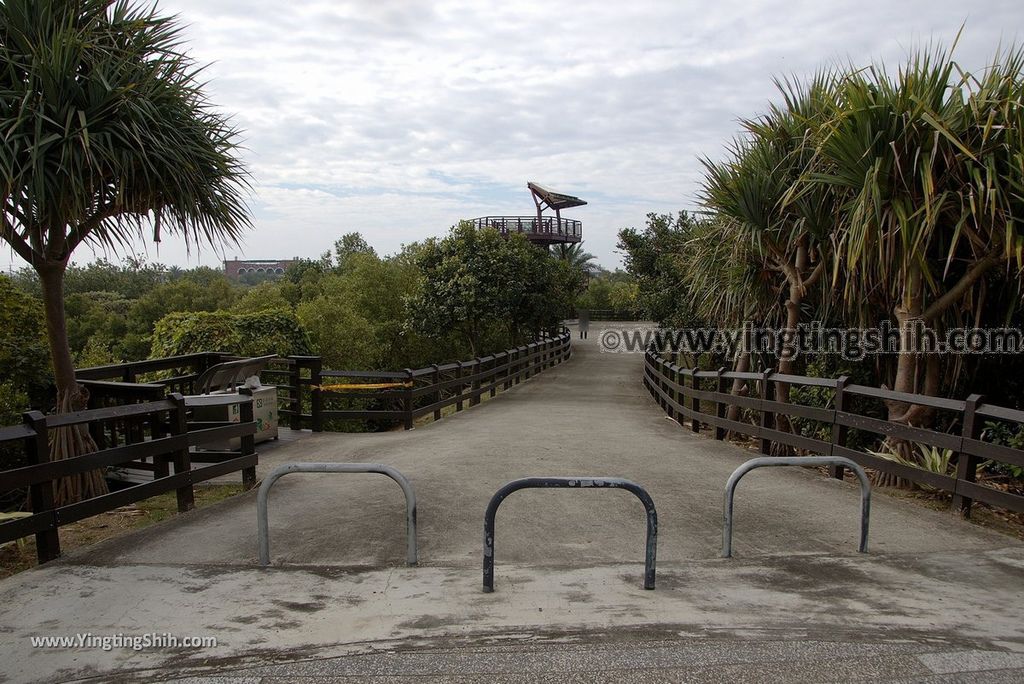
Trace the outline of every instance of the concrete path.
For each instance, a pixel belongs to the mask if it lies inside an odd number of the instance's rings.
[[[727,476],[753,453],[692,434],[666,418],[641,387],[641,356],[601,354],[595,329],[569,362],[457,416],[409,432],[357,435],[309,434],[261,452],[261,472],[288,461],[366,461],[392,464],[411,478],[419,499],[421,567],[404,568],[404,503],[398,486],[379,475],[289,475],[276,484],[270,503],[272,569],[255,567],[255,493],[250,493],[101,545],[0,583],[0,677],[18,681],[116,675],[139,680],[195,675],[274,681],[313,676],[350,679],[429,675],[441,680],[598,681],[847,681],[855,678],[918,681],[1011,681],[1024,679],[1024,545],[951,516],[879,494],[874,499],[869,555],[856,554],[858,489],[797,468],[757,471],[744,478],[737,497],[734,560],[720,559],[722,490]],[[660,518],[657,591],[642,591],[644,516],[640,503],[623,490],[521,491],[512,495],[497,514],[495,594],[480,592],[482,514],[490,495],[509,479],[533,475],[617,476],[635,480],[652,493]],[[152,632],[217,637],[216,648],[174,650],[33,649],[29,636]]]

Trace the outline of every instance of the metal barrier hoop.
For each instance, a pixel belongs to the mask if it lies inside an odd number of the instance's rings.
[[[418,563],[416,537],[417,509],[414,489],[405,476],[397,470],[387,465],[367,463],[290,463],[279,466],[269,473],[260,486],[257,496],[258,542],[258,558],[260,566],[266,566],[270,563],[269,540],[269,528],[267,504],[270,489],[281,476],[292,473],[376,473],[385,475],[399,484],[403,491],[406,501],[407,535],[407,565],[414,565]]]
[[[508,495],[518,490],[528,488],[595,488],[623,489],[632,493],[643,503],[646,511],[646,533],[644,589],[655,589],[655,566],[657,542],[657,514],[653,500],[645,489],[632,481],[619,478],[595,477],[527,477],[508,482],[493,495],[485,511],[484,524],[483,569],[483,592],[489,593],[494,591],[494,540],[495,518],[498,507]]]
[[[790,466],[812,466],[821,465],[842,466],[850,469],[857,475],[861,486],[861,522],[859,552],[866,554],[869,524],[871,487],[866,474],[859,464],[847,458],[832,456],[813,456],[809,457],[760,457],[749,460],[742,464],[730,475],[725,488],[722,557],[727,558],[732,556],[733,509],[735,489],[741,478],[752,470],[763,467]]]

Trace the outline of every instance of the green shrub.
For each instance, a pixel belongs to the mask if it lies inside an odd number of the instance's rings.
[[[0,425],[5,426],[20,424],[22,420],[21,413],[29,409],[29,400],[26,394],[7,382],[0,382]],[[21,467],[28,465],[22,441],[16,441],[0,444],[0,471]],[[0,491],[0,512],[22,507],[25,501],[25,489],[10,491]]]
[[[1024,426],[997,421],[986,421],[982,437],[983,441],[987,441],[1016,449],[1024,450]],[[998,462],[994,462],[989,465],[990,471],[998,475],[1005,475],[1017,479],[1024,479],[1024,467]]]
[[[811,377],[834,378],[846,375],[852,384],[869,385],[873,384],[870,366],[865,362],[844,361],[837,356],[821,355],[808,361],[804,374]],[[834,390],[830,388],[793,385],[791,389],[791,399],[793,403],[822,408],[833,408]],[[856,414],[886,420],[883,406],[869,398],[847,394],[849,402],[846,410]],[[797,432],[805,436],[825,441],[831,440],[831,429],[828,425],[804,418],[791,418],[792,423]],[[879,447],[880,438],[873,433],[850,428],[847,433],[846,446],[858,450],[866,450]]]
[[[17,288],[9,278],[0,275],[0,383],[8,383],[17,391],[26,393],[33,402],[43,401],[50,383],[50,369],[49,352],[45,336],[45,325],[40,302]]]
[[[306,355],[312,353],[308,334],[293,314],[284,310],[270,310],[252,313],[208,312],[172,313],[159,320],[155,326],[150,356],[156,358],[209,351],[225,352],[242,356],[258,356],[270,354],[286,355]]]

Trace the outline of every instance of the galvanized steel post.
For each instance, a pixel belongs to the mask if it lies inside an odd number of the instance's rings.
[[[517,490],[529,488],[594,488],[623,489],[632,493],[642,502],[646,511],[646,532],[644,589],[654,590],[655,586],[655,567],[658,529],[657,514],[653,500],[645,489],[632,481],[619,478],[595,477],[529,477],[510,481],[500,488],[492,497],[485,511],[484,524],[483,569],[483,592],[489,593],[494,591],[494,541],[495,517],[499,506],[506,497]]]
[[[856,474],[860,482],[861,498],[861,519],[859,552],[867,553],[867,545],[870,510],[870,484],[862,467],[848,458],[829,456],[815,456],[813,457],[760,457],[749,460],[741,465],[730,475],[725,490],[722,558],[730,558],[732,553],[733,508],[735,489],[741,478],[752,470],[763,467],[790,466],[839,466],[848,468]]]
[[[263,481],[257,495],[258,541],[258,558],[260,566],[266,566],[270,563],[269,540],[269,528],[267,502],[270,489],[279,478],[290,473],[379,473],[387,476],[399,484],[403,491],[406,501],[407,535],[407,564],[414,565],[418,562],[416,538],[417,509],[414,489],[405,476],[394,468],[383,464],[361,463],[291,463],[279,466],[269,473]]]

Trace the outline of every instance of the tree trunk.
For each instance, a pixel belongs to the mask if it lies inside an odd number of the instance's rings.
[[[751,355],[749,351],[743,351],[737,358],[734,364],[734,372],[748,372],[750,369]],[[731,391],[731,396],[744,396],[750,393],[747,382],[742,379],[738,378],[733,380]],[[741,408],[737,405],[730,405],[727,412],[727,419],[733,421],[739,421],[741,414]]]
[[[791,374],[795,364],[795,360],[799,350],[796,337],[800,314],[800,307],[804,296],[801,282],[791,279],[789,283],[789,297],[785,304],[786,310],[786,322],[783,334],[789,337],[788,342],[783,345],[777,365],[777,373],[782,374]],[[776,384],[775,400],[781,403],[790,403],[790,383],[780,382]],[[776,429],[786,432],[792,432],[792,426],[788,416],[781,414],[776,414]]]
[[[899,305],[895,307],[893,312],[900,334],[900,352],[897,359],[897,366],[893,389],[898,392],[915,393],[918,387],[918,375],[920,344],[919,327],[923,312],[922,285],[920,274],[912,274],[909,279],[906,293]],[[881,448],[897,454],[908,461],[916,460],[916,455],[911,443],[904,439],[887,436]],[[905,422],[912,406],[904,402],[886,401],[887,417],[890,421]],[[875,482],[880,486],[891,486],[906,487],[912,483],[887,473],[878,472],[875,477]]]
[[[896,308],[894,314],[900,334],[900,353],[897,360],[897,366],[893,389],[900,392],[913,393],[916,388],[916,381],[918,361],[918,353],[916,349],[918,338],[916,327],[920,314],[920,307],[905,308],[901,306]],[[891,402],[887,405],[890,419],[894,419],[905,413],[908,407],[906,403],[900,402]]]
[[[37,268],[41,284],[48,339],[57,391],[57,413],[64,413],[86,409],[89,394],[77,381],[68,339],[64,307],[63,281],[65,266],[48,264]],[[96,445],[88,431],[88,426],[83,424],[56,428],[50,432],[50,460],[61,460],[97,451]],[[103,470],[95,470],[66,477],[59,480],[55,492],[55,501],[58,506],[72,503],[107,493]]]

